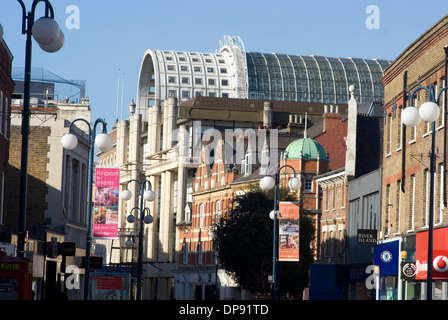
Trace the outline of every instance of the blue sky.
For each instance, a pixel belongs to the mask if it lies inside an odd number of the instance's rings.
[[[56,19],[65,35],[65,45],[61,51],[51,54],[42,51],[33,40],[32,66],[46,69],[66,79],[86,80],[86,95],[91,98],[92,121],[99,117],[107,119],[109,130],[117,118],[128,119],[128,103],[136,97],[139,70],[144,53],[147,49],[155,49],[206,52],[214,52],[222,35],[240,36],[247,51],[340,57],[380,58],[393,60],[424,32],[446,14],[446,1],[438,0],[425,1],[403,0],[316,0],[312,1],[292,0],[228,0],[224,1],[202,0],[52,0]],[[13,66],[24,67],[25,36],[21,34],[21,8],[16,0],[0,0],[0,21],[5,31],[4,38],[14,56]],[[71,4],[79,8],[79,29],[68,29],[66,22],[72,16],[66,10]],[[379,29],[366,28],[366,22],[373,13],[365,9],[370,5],[376,5],[379,15]],[[118,92],[118,70],[123,74],[120,81],[122,86]],[[38,7],[37,16],[43,15],[43,2]],[[32,0],[24,0],[29,11]],[[117,91],[119,95],[117,113]]]

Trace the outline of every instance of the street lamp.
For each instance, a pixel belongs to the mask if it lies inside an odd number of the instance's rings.
[[[48,52],[55,52],[62,48],[64,41],[64,36],[58,25],[54,19],[54,13],[53,8],[48,0],[34,0],[32,4],[32,9],[27,13],[26,7],[22,0],[18,0],[22,10],[22,34],[26,34],[25,65],[24,88],[24,94],[22,116],[22,131],[21,162],[20,185],[19,215],[18,222],[17,257],[24,257],[24,253],[26,226],[27,186],[28,162],[28,154],[30,118],[30,97],[31,67],[32,37],[36,40],[41,48]],[[35,11],[39,2],[45,2],[45,16],[35,21]],[[0,24],[0,42],[2,41],[3,35],[3,28]]]
[[[75,122],[80,121],[86,123],[89,129],[89,161],[88,184],[88,215],[87,220],[86,243],[85,266],[85,277],[84,300],[88,300],[88,295],[90,272],[90,250],[91,244],[92,204],[93,176],[93,170],[94,150],[95,144],[101,151],[105,152],[109,150],[113,147],[113,141],[107,133],[107,125],[104,119],[97,119],[92,128],[92,126],[87,120],[79,118],[72,121],[69,128],[69,132],[62,137],[61,142],[62,145],[65,149],[72,150],[78,145],[78,139],[72,132],[73,126]],[[103,132],[97,135],[96,134],[96,126],[101,123]]]
[[[433,241],[434,219],[435,166],[436,157],[435,150],[435,141],[436,125],[435,121],[438,119],[440,112],[439,104],[442,93],[446,91],[448,87],[443,88],[438,94],[436,98],[435,93],[435,89],[432,83],[429,87],[424,87],[420,85],[413,91],[410,97],[410,102],[414,101],[414,95],[421,90],[426,90],[429,96],[428,101],[424,102],[419,108],[411,105],[403,109],[402,114],[402,121],[404,125],[411,127],[416,127],[421,120],[432,124],[432,138],[430,156],[430,175],[431,179],[430,183],[429,210],[428,247],[427,288],[427,300],[432,300],[432,286],[433,264]],[[447,48],[445,48],[445,65],[447,62]]]
[[[121,198],[126,201],[130,200],[132,197],[132,192],[128,189],[128,185],[133,181],[137,183],[139,187],[140,205],[139,204],[140,215],[139,234],[138,257],[137,284],[137,300],[141,300],[142,281],[143,247],[143,223],[149,224],[153,222],[153,218],[150,214],[146,215],[145,214],[146,209],[149,213],[149,208],[143,208],[143,200],[150,201],[155,201],[155,194],[152,190],[150,181],[146,180],[142,183],[135,179],[129,180],[126,185],[126,189],[121,192]],[[127,216],[127,221],[132,224],[135,220],[131,209],[131,215]],[[145,187],[147,184],[149,187],[148,191]]]
[[[283,165],[274,172],[274,178],[268,175],[269,166],[268,166],[265,177],[260,180],[260,185],[261,189],[266,190],[271,190],[274,186],[274,209],[270,213],[270,217],[274,220],[273,245],[273,264],[272,287],[272,298],[277,299],[277,247],[278,243],[277,234],[278,213],[277,206],[277,191],[279,183],[280,178],[279,173],[283,168],[288,167],[294,171],[294,177],[290,178],[288,184],[289,188],[293,191],[300,189],[301,185],[301,180],[295,177],[296,173],[294,168],[289,165]]]

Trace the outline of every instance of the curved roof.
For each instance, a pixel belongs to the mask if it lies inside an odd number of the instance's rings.
[[[328,103],[347,103],[349,95],[349,86],[353,84],[357,89],[358,97],[356,97],[361,104],[374,101],[382,101],[384,89],[381,81],[385,69],[391,62],[386,60],[351,58],[339,58],[316,56],[305,56],[281,54],[267,54],[255,52],[247,52],[248,81],[249,85],[248,92],[249,98],[261,98],[271,100],[286,100]]]
[[[305,56],[281,54],[267,54],[255,52],[246,52],[242,40],[238,37],[223,36],[215,53],[155,50],[146,50],[141,66],[137,96],[137,105],[136,112],[142,114],[144,122],[146,120],[148,107],[174,96],[181,102],[197,96],[205,96],[247,99],[280,100],[287,101],[347,104],[350,97],[348,87],[353,84],[357,89],[355,95],[360,104],[383,100],[384,87],[382,83],[383,71],[391,62],[386,60],[351,58],[336,58],[317,56]]]
[[[284,159],[293,159],[320,160],[328,160],[326,153],[322,145],[316,141],[310,138],[301,138],[303,139],[298,139],[289,144],[284,153],[283,156]]]

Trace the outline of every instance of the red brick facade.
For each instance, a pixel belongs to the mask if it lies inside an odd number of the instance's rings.
[[[4,220],[6,208],[5,202],[6,203],[7,169],[9,154],[9,149],[10,141],[9,143],[10,127],[10,108],[12,96],[14,89],[14,83],[11,77],[12,62],[13,57],[4,41],[0,41],[0,116],[0,164],[0,230],[5,222]]]

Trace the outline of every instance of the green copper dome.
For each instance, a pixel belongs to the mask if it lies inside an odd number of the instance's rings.
[[[289,144],[284,153],[283,158],[286,159],[299,159],[301,158],[307,160],[319,159],[322,160],[327,160],[326,152],[325,151],[321,144],[314,140],[310,138],[305,138],[296,140]]]

